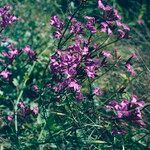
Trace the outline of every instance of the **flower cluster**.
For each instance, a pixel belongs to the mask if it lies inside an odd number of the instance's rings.
[[[78,37],[76,38],[74,42],[76,42],[72,45],[70,47],[69,45],[67,49],[63,50],[57,50],[57,52],[51,57],[51,61],[50,66],[52,72],[57,75],[61,75],[63,82],[59,83],[55,88],[55,91],[59,91],[65,87],[67,86],[68,87],[74,90],[78,96],[77,97],[80,95],[80,98],[83,97],[80,90],[81,90],[81,84],[80,86],[77,78],[81,77],[83,78],[87,77],[91,78],[95,78],[97,70],[99,69],[101,62],[99,58],[93,58],[90,56],[89,45],[87,41],[82,39],[82,40]]]
[[[76,93],[82,95],[81,92],[81,87],[82,87],[79,83],[82,81],[80,80],[87,77],[93,79],[97,76],[97,72],[99,68],[103,66],[103,60],[101,61],[99,57],[95,56],[92,55],[93,51],[97,51],[97,44],[91,42],[91,37],[99,31],[108,33],[109,34],[113,34],[113,26],[117,24],[118,29],[119,37],[123,38],[127,37],[127,31],[130,31],[129,27],[121,22],[121,18],[119,15],[117,10],[110,6],[102,3],[103,2],[99,0],[98,3],[98,8],[102,10],[104,13],[104,17],[103,17],[105,21],[102,22],[98,25],[102,28],[101,29],[100,31],[96,24],[97,22],[95,18],[91,16],[84,16],[85,21],[85,25],[84,23],[82,23],[72,16],[68,17],[69,21],[69,23],[67,24],[62,37],[62,30],[64,29],[65,25],[63,21],[57,16],[53,16],[50,21],[50,25],[54,27],[56,30],[54,33],[54,37],[57,38],[61,38],[59,42],[60,45],[61,43],[63,38],[65,38],[65,34],[66,30],[68,30],[70,34],[74,36],[75,37],[71,39],[71,45],[67,46],[67,48],[61,48],[58,46],[59,49],[51,57],[50,69],[54,74],[59,75],[59,77],[61,81],[58,81],[56,86],[54,86],[55,91],[60,92],[65,87],[69,87],[73,89]],[[101,53],[105,60],[109,58],[113,58],[110,52],[104,50],[102,53]],[[85,38],[87,31],[90,31],[90,36],[87,38]],[[120,27],[123,27],[123,30],[120,29]],[[69,24],[70,22],[70,26],[68,26]],[[97,96],[97,91],[96,94]]]
[[[26,47],[22,49],[24,53],[26,53],[28,56],[30,60],[35,60],[36,58],[36,52],[32,50],[30,46],[28,44]]]
[[[50,21],[50,25],[56,28],[56,30],[53,34],[55,38],[59,38],[58,39],[62,37],[62,32],[64,25],[63,20],[62,22],[58,16],[53,16]]]
[[[10,10],[11,12],[11,6],[9,5],[5,5],[4,7],[0,7],[0,26],[2,29],[7,27],[8,25],[12,24],[12,23],[17,21],[20,20],[20,19],[15,16],[16,15],[11,14]]]
[[[124,100],[120,103],[114,100],[109,102],[107,106],[106,106],[108,110],[114,110],[116,114],[116,117],[119,119],[126,119],[130,122],[134,123],[140,126],[145,126],[145,124],[143,120],[142,119],[141,109],[144,105],[144,101],[138,101],[138,100],[137,96],[133,95],[131,99],[131,101],[125,100]]]
[[[20,119],[24,119],[24,121],[26,121],[25,118],[29,117],[31,115],[38,115],[39,111],[39,109],[37,105],[31,106],[32,107],[27,106],[24,102],[20,101],[17,106],[18,106],[18,115]],[[7,118],[8,121],[13,121],[15,115],[12,113],[8,115]]]
[[[2,79],[4,79],[8,80],[10,75],[11,75],[11,72],[9,70],[9,65],[11,65],[15,59],[17,57],[24,53],[28,55],[29,60],[35,60],[36,58],[36,52],[32,50],[30,46],[27,45],[26,47],[21,50],[20,50],[15,47],[16,46],[12,44],[8,44],[0,54],[0,55],[2,58],[0,61],[0,63],[3,69],[1,70],[0,71],[0,76],[4,78]]]
[[[127,25],[121,22],[121,16],[119,15],[117,10],[111,6],[107,4],[105,4],[102,0],[98,0],[98,8],[102,10],[104,14],[103,13],[103,17],[104,21],[100,23],[101,25],[101,32],[104,32],[108,34],[108,35],[112,35],[113,33],[117,33],[118,37],[121,38],[128,38],[130,29]]]
[[[9,62],[9,63],[13,62],[13,60],[17,57],[15,56],[19,55],[19,50],[16,48],[15,47],[13,44],[9,44],[6,48],[7,48],[7,51],[4,51],[0,54],[2,54],[6,61],[5,63]]]

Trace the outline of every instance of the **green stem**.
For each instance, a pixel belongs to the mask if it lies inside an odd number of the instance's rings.
[[[17,115],[17,110],[18,106],[17,106],[23,94],[24,90],[24,89],[26,86],[27,81],[29,80],[29,76],[30,76],[33,70],[36,63],[37,62],[34,62],[28,73],[28,74],[23,83],[22,88],[17,99],[14,109],[15,111],[15,130],[17,135],[18,133],[18,123],[17,118],[18,120]]]

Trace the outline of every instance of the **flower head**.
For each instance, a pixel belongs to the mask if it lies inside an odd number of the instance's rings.
[[[3,70],[5,71],[0,72],[0,76],[1,76],[5,79],[9,79],[9,76],[12,74],[7,70]]]
[[[104,57],[105,56],[107,58],[112,58],[112,57],[111,53],[107,51],[103,51],[102,53]]]
[[[36,116],[39,112],[39,110],[38,106],[33,106],[31,109]]]
[[[74,18],[71,20],[70,33],[81,34],[83,29],[83,27],[82,23],[78,21]]]
[[[10,10],[11,12],[11,6],[10,5],[6,5],[2,7],[0,7],[0,26],[1,28],[5,28],[9,25],[19,20],[21,20],[15,16],[16,15],[11,14]]]
[[[13,116],[12,115],[8,115],[7,118],[8,121],[12,121],[13,120]]]
[[[25,107],[25,106],[24,102],[19,102],[18,105],[19,108],[24,109]]]
[[[52,16],[50,20],[50,25],[56,28],[57,29],[62,30],[64,26],[64,22],[60,20],[59,16],[55,15],[56,16]]]
[[[136,74],[136,73],[133,68],[131,64],[129,63],[126,64],[127,71],[131,73],[132,76],[135,76]]]
[[[32,50],[30,46],[28,44],[26,47],[22,49],[27,55],[28,55],[29,59],[33,60],[36,59],[36,52]]]
[[[116,113],[117,118],[120,119],[128,119],[126,120],[133,122],[131,123],[135,123],[140,126],[144,126],[145,124],[142,119],[141,109],[144,105],[144,102],[142,101],[138,101],[137,97],[134,94],[131,99],[131,101],[125,100],[123,100],[123,101],[119,103],[120,102],[114,101],[115,100],[109,102],[107,106],[106,106],[108,110],[114,110]]]
[[[93,17],[87,16],[83,17],[87,20],[86,27],[87,29],[91,31],[91,33],[94,33],[92,34],[96,33],[95,20],[95,18]]]
[[[98,96],[102,95],[102,92],[100,88],[98,87],[94,89],[93,92],[94,95]]]

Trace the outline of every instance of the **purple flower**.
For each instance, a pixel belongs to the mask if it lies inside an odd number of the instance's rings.
[[[7,46],[8,50],[8,52],[2,52],[2,54],[4,57],[9,59],[11,63],[14,59],[19,53],[18,49],[15,48],[13,44],[12,46],[11,44]]]
[[[78,101],[80,101],[84,99],[84,97],[82,93],[81,92],[77,92],[76,95],[77,102]]]
[[[112,9],[112,7],[106,4],[106,5],[101,1],[103,0],[98,0],[98,8],[103,10],[106,11],[107,9],[107,11]]]
[[[39,112],[39,110],[38,106],[35,106],[31,108],[31,109],[36,116]]]
[[[71,76],[76,74],[77,70],[76,72],[77,67],[81,60],[81,54],[79,54],[79,50],[81,50],[79,46],[75,45],[73,46],[69,46],[67,50],[62,52],[63,51],[57,51],[57,53],[51,57],[51,60],[50,67],[53,72],[57,74],[57,73],[66,75],[67,77],[67,78]]]
[[[28,44],[26,47],[22,49],[27,55],[28,55],[29,59],[34,60],[36,58],[36,54],[31,48]]]
[[[122,129],[113,129],[112,134],[115,135],[121,135],[126,134],[126,131]]]
[[[7,70],[3,70],[5,71],[0,72],[0,76],[1,76],[5,79],[9,79],[9,76],[12,74]]]
[[[101,25],[101,32],[108,33],[106,34],[111,35],[112,34],[112,30],[109,28],[108,23],[104,22],[103,22],[99,25]]]
[[[70,33],[81,34],[83,29],[83,27],[82,23],[78,21],[74,18],[71,20]]]
[[[95,78],[96,74],[96,72],[100,66],[101,63],[99,59],[87,59],[85,69],[86,74],[87,72],[87,76],[91,78]]]
[[[137,22],[139,25],[143,25],[144,23],[145,22],[141,19],[138,19]]]
[[[95,18],[93,17],[87,16],[83,17],[87,20],[86,27],[87,29],[91,31],[91,33],[94,33],[92,34],[96,33],[95,20]]]
[[[105,56],[107,58],[112,58],[112,57],[111,53],[107,51],[103,51],[102,53],[104,57]]]
[[[121,20],[121,16],[119,15],[117,10],[113,8],[110,9],[105,11],[105,18],[109,21],[114,21]]]
[[[136,73],[133,68],[131,64],[129,63],[126,64],[127,71],[131,73],[132,76],[135,76],[136,74]]]
[[[96,74],[96,70],[95,66],[86,66],[85,72],[86,71],[88,77],[93,78],[95,78]]]
[[[33,85],[33,87],[32,87],[35,92],[38,92],[39,90],[38,86],[37,85]]]
[[[53,35],[56,39],[60,39],[62,37],[62,33],[59,31],[55,31],[53,34]]]
[[[118,30],[118,37],[122,39],[123,38],[124,38],[126,34],[123,30],[119,29]]]
[[[134,94],[131,99],[131,101],[125,100],[124,100],[120,103],[116,101],[112,100],[114,101],[109,102],[109,104],[105,107],[109,110],[114,110],[116,113],[117,118],[120,119],[128,119],[126,120],[133,122],[131,123],[136,123],[137,125],[144,126],[145,124],[142,119],[141,109],[144,105],[144,102],[142,101],[138,101],[136,96]]]
[[[8,115],[7,118],[8,121],[12,121],[13,120],[13,116],[12,115]]]
[[[94,89],[93,92],[94,95],[98,96],[102,95],[102,92],[100,88],[98,87]]]
[[[14,22],[19,21],[17,20],[21,20],[15,16],[9,12],[11,11],[11,6],[9,5],[5,5],[4,7],[0,7],[0,27],[2,28],[6,28],[6,27]]]
[[[60,30],[62,30],[64,26],[64,22],[60,20],[59,16],[55,15],[56,16],[52,16],[50,21],[50,25]]]
[[[22,109],[26,108],[25,107],[25,106],[24,102],[19,102],[17,106],[21,108]]]
[[[122,29],[118,29],[118,37],[121,38],[128,38],[129,37],[129,33],[130,29],[127,25],[120,22],[121,21],[116,21],[117,26],[122,27]]]
[[[75,79],[71,79],[71,77],[68,81],[68,87],[72,89],[77,92],[80,92],[81,88],[81,87],[77,82]]]

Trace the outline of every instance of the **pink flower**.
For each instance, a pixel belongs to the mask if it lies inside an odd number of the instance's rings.
[[[0,73],[0,74],[4,79],[8,79],[10,74],[11,74],[9,71],[5,70]]]
[[[102,54],[107,58],[112,58],[112,57],[111,53],[107,51],[103,51]]]
[[[118,30],[118,35],[120,39],[121,37],[121,39],[125,37],[125,32],[123,30],[119,29]]]
[[[101,22],[100,26],[101,24],[101,32],[108,33],[106,34],[111,35],[112,34],[112,30],[109,28],[108,23],[105,22]]]
[[[19,102],[18,104],[18,108],[19,107],[23,109],[25,108],[25,106],[24,102]]]
[[[123,100],[123,101],[119,103],[119,102],[112,100],[114,101],[109,102],[109,104],[105,107],[109,110],[113,110],[115,111],[115,115],[116,115],[118,119],[126,119],[131,122],[141,126],[145,126],[145,124],[143,120],[142,121],[142,116],[141,109],[144,105],[144,101],[138,101],[138,100],[137,96],[133,95],[132,94],[131,101],[125,100]]]
[[[98,8],[104,10],[111,10],[112,8],[112,7],[108,5],[104,5],[102,1],[103,0],[98,0]]]
[[[134,75],[135,77],[136,73],[130,63],[129,63],[127,64],[126,65],[127,71],[130,72],[133,77]]]
[[[7,116],[7,120],[10,121],[14,120],[13,119],[13,117],[14,116],[11,115]]]
[[[64,22],[60,20],[59,16],[55,15],[56,16],[52,16],[50,21],[50,25],[58,29],[58,30],[62,30],[64,26]]]
[[[26,47],[22,49],[28,56],[31,60],[35,59],[36,57],[36,52],[32,50],[30,46],[28,44]]]
[[[76,95],[76,99],[79,101],[83,100],[84,98],[83,94],[81,92],[77,92]]]
[[[138,58],[137,54],[133,53],[131,56],[132,58],[137,59]]]
[[[88,77],[93,78],[95,77],[96,73],[96,71],[95,66],[86,66],[85,72],[86,71]]]
[[[102,92],[100,88],[98,87],[94,89],[93,92],[94,95],[98,96],[102,95]]]
[[[79,92],[80,92],[81,88],[81,87],[77,82],[75,79],[71,79],[71,81],[68,85],[68,87],[73,88],[74,91]]]
[[[137,22],[139,25],[143,25],[144,23],[145,22],[141,19],[138,19]]]
[[[33,89],[36,93],[37,91],[38,93],[39,89],[37,85],[33,85]]]
[[[59,31],[55,31],[53,34],[53,35],[56,39],[60,39],[62,37],[62,33]]]
[[[38,106],[35,106],[31,108],[31,109],[36,116],[39,112]]]

